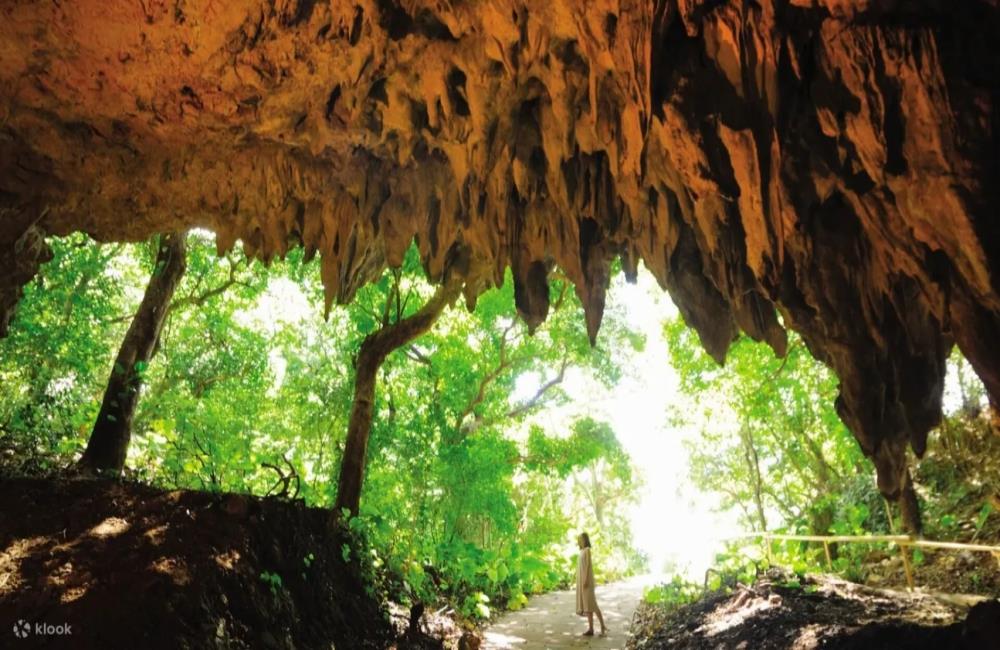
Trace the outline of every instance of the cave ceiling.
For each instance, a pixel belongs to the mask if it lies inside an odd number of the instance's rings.
[[[1000,400],[1000,112],[1000,4],[995,0],[713,0],[361,0],[348,2],[307,0],[87,0],[45,3],[5,1],[0,4],[0,327],[4,330],[21,289],[49,254],[43,237],[84,231],[101,240],[139,240],[156,233],[201,226],[216,232],[220,252],[238,243],[265,261],[299,245],[318,256],[329,301],[344,302],[388,265],[398,265],[414,237],[431,280],[461,279],[468,302],[512,268],[518,311],[531,326],[543,321],[548,309],[547,275],[556,265],[576,283],[592,338],[597,334],[614,259],[631,275],[641,260],[671,296],[708,351],[720,361],[739,330],[784,354],[787,327],[800,333],[814,355],[835,369],[841,381],[838,411],[878,468],[880,488],[891,496],[902,486],[907,446],[920,454],[940,414],[946,355],[957,342],[996,400]]]

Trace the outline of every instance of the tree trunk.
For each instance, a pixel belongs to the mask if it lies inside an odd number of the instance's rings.
[[[337,517],[345,508],[352,517],[358,515],[367,453],[367,447],[372,423],[377,374],[387,356],[393,351],[407,344],[427,331],[439,317],[445,306],[457,296],[461,287],[460,283],[452,281],[439,287],[433,297],[419,310],[410,316],[384,326],[366,337],[361,346],[356,361],[355,389],[344,454],[341,465],[337,497],[334,510]]]
[[[599,528],[603,528],[604,520],[603,521],[604,509],[603,496],[601,486],[597,474],[597,461],[594,461],[591,465],[590,469],[593,494],[593,501],[595,518]]]
[[[741,436],[744,447],[744,456],[752,484],[754,503],[757,511],[758,523],[762,532],[767,532],[767,523],[763,499],[762,477],[760,471],[758,455],[749,425],[745,422],[741,429]]]
[[[174,292],[186,268],[185,233],[163,235],[160,241],[154,270],[143,298],[126,334],[113,367],[98,416],[86,449],[79,462],[80,467],[87,470],[98,470],[119,472],[123,469],[127,450],[131,435],[131,425],[142,382],[141,371],[155,353],[164,321]]]

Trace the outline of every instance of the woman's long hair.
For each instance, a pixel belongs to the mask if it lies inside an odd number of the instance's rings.
[[[583,542],[583,547],[586,548],[591,548],[591,542],[588,533],[584,532],[579,536],[582,538]]]

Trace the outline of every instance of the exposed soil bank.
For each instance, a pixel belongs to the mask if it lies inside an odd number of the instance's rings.
[[[359,567],[344,560],[346,538],[330,530],[327,511],[292,502],[239,495],[160,490],[141,485],[93,480],[10,479],[0,481],[0,647],[145,648],[335,648],[339,649],[388,647],[392,634],[385,608],[367,591]],[[69,635],[40,634],[35,624],[69,625]],[[19,620],[29,622],[26,638],[16,639],[13,627]]]
[[[692,604],[672,610],[661,606],[641,605],[632,624],[633,637],[628,646],[631,650],[669,648],[673,650],[736,648],[752,650],[833,648],[847,650],[891,649],[896,650],[986,650],[1000,648],[1000,601],[983,601],[970,609],[926,595],[875,589],[825,576],[809,576],[802,580],[773,570],[750,587],[739,587],[732,594],[713,593]]]

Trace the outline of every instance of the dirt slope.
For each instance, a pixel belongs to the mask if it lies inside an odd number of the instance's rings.
[[[48,479],[20,479],[0,481],[0,647],[132,648],[321,649],[382,648],[388,644],[388,617],[376,600],[366,595],[358,568],[343,561],[343,539],[332,542],[327,532],[328,512],[283,501],[188,491],[167,492],[140,485],[98,481],[60,481]],[[69,636],[37,634],[35,624],[70,625]],[[15,641],[14,625],[23,619],[31,626],[26,638]]]
[[[711,594],[692,604],[676,609],[642,604],[633,623],[629,649],[714,650],[718,648],[741,648],[749,650],[810,650],[818,648],[848,650],[993,650],[1000,648],[1000,600],[982,601],[970,609],[923,594],[874,589],[826,576],[808,576],[803,580],[775,569],[750,587],[739,586],[731,594],[719,593]]]

